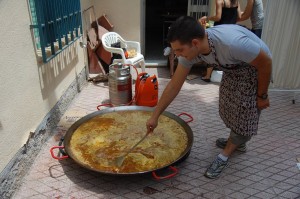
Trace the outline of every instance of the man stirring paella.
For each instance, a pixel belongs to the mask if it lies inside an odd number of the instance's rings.
[[[167,35],[167,39],[178,58],[178,65],[175,73],[171,80],[166,87],[155,109],[146,124],[148,132],[156,128],[158,124],[158,119],[161,114],[175,98],[179,92],[193,64],[202,61],[214,66],[223,71],[223,75],[219,91],[219,113],[226,126],[232,131],[227,139],[222,138],[216,139],[216,145],[223,149],[207,169],[204,175],[209,178],[215,178],[219,176],[224,168],[228,165],[228,159],[235,150],[246,151],[246,144],[253,136],[257,134],[260,111],[269,107],[268,88],[271,76],[272,64],[271,52],[265,43],[254,34],[242,26],[236,25],[222,25],[210,28],[205,30],[197,20],[191,17],[184,16],[177,19],[171,26]]]

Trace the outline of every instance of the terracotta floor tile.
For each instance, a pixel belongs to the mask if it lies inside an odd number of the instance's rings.
[[[292,104],[293,93],[274,91],[269,92],[271,107],[262,112],[259,126],[258,135],[253,137],[247,144],[248,149],[247,153],[234,153],[229,161],[229,166],[225,169],[220,178],[212,180],[205,178],[203,174],[210,163],[221,150],[215,146],[215,140],[220,137],[228,137],[229,131],[225,126],[218,113],[219,85],[214,83],[205,83],[198,78],[186,81],[177,97],[166,110],[176,115],[185,112],[192,115],[194,121],[189,123],[194,135],[194,141],[190,155],[185,161],[178,165],[179,173],[173,178],[160,181],[154,180],[151,174],[125,177],[108,175],[91,171],[85,169],[69,158],[59,161],[52,158],[49,152],[50,147],[57,145],[60,139],[74,122],[84,115],[97,111],[96,106],[108,101],[109,95],[107,84],[102,83],[96,84],[87,83],[80,93],[76,96],[54,131],[54,136],[50,138],[38,155],[23,181],[22,185],[16,192],[12,199],[35,198],[87,198],[91,199],[102,198],[129,198],[249,198],[291,198],[295,199],[300,196],[299,186],[300,182],[300,173],[296,166],[296,157],[300,158],[300,99],[296,99],[296,103]],[[158,75],[159,89],[159,96],[161,96],[163,89],[170,80],[168,68],[147,68],[147,72]],[[149,192],[149,189],[157,191]]]

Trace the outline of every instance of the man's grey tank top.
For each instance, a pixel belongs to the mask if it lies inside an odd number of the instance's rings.
[[[262,0],[254,0],[253,8],[252,10],[251,17],[252,29],[262,29],[263,25],[264,15],[263,9],[263,5]]]

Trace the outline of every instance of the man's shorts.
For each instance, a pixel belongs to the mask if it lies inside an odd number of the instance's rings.
[[[238,145],[238,146],[242,144],[244,144],[251,139],[252,136],[245,136],[237,134],[233,131],[231,130],[229,138],[231,139],[231,141],[234,145]]]

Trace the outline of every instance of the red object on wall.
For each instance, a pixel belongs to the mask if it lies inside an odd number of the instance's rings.
[[[112,31],[114,27],[109,20],[106,14],[103,14],[102,16],[98,18],[98,24],[102,26],[109,31]]]
[[[108,68],[111,63],[112,54],[104,49],[104,48],[101,41],[102,35],[112,30],[113,26],[109,21],[107,17],[107,15],[103,14],[102,16],[97,19],[98,23],[97,25],[96,21],[91,22],[91,27],[88,32],[88,36],[89,44],[95,44],[89,48],[88,47],[89,65],[89,72],[93,74],[101,73],[101,67],[105,68],[106,73],[108,72]],[[90,30],[93,30],[92,33]]]
[[[87,45],[88,56],[89,66],[89,73],[94,74],[98,74],[102,72],[99,66],[99,64],[101,64],[97,57],[96,53],[91,49],[90,45]]]

